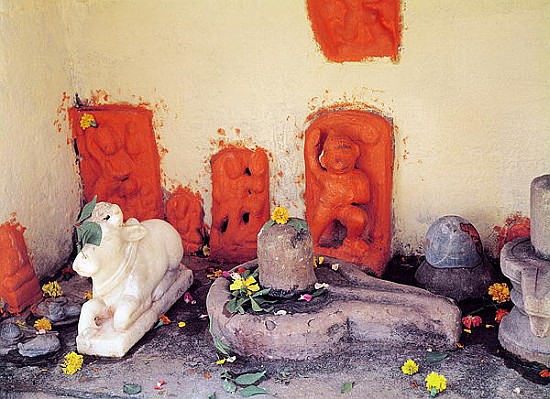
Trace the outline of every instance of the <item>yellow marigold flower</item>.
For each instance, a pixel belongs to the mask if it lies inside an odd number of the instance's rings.
[[[425,379],[426,383],[426,387],[429,392],[431,397],[435,397],[438,393],[446,389],[446,378],[442,375],[435,372],[430,372]]]
[[[403,373],[408,375],[412,375],[418,372],[419,368],[419,367],[412,359],[408,359],[401,367],[401,369]]]
[[[89,300],[93,298],[93,294],[92,291],[88,291],[84,294],[83,298],[86,300]]]
[[[93,115],[85,113],[81,117],[80,121],[80,125],[83,130],[85,130],[90,127],[97,127],[97,124]]]
[[[204,245],[202,248],[202,250],[203,256],[208,257],[209,257],[211,252],[209,247],[208,245]]]
[[[82,368],[83,362],[83,356],[78,354],[73,351],[64,356],[64,362],[60,365],[64,373],[70,375],[74,374]]]
[[[52,330],[52,326],[50,321],[47,318],[43,317],[35,321],[34,326],[35,329],[38,330],[50,331]]]
[[[232,291],[237,290],[246,289],[246,294],[249,295],[253,292],[259,291],[261,289],[260,288],[257,282],[253,276],[249,276],[248,278],[244,279],[236,279],[230,286],[230,290]]]
[[[488,292],[490,296],[491,296],[493,301],[500,303],[506,302],[510,300],[510,292],[509,288],[506,283],[495,283],[488,288]]]
[[[289,221],[290,215],[288,211],[285,207],[276,207],[273,211],[270,218],[278,224],[285,224]]]
[[[63,295],[63,291],[61,287],[57,281],[53,281],[43,285],[42,290],[45,294],[50,296],[51,297],[57,297]]]

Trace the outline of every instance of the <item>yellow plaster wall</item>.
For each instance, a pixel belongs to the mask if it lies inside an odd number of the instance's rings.
[[[272,196],[275,203],[288,206],[294,216],[304,215],[302,138],[308,115],[321,108],[343,102],[364,103],[377,108],[395,123],[394,250],[410,253],[420,249],[423,236],[432,221],[445,214],[458,214],[470,220],[478,229],[486,246],[492,247],[492,226],[501,225],[510,213],[529,214],[529,184],[533,177],[550,172],[549,56],[550,3],[545,0],[489,1],[408,1],[403,4],[404,29],[400,62],[394,64],[387,59],[341,64],[326,61],[314,40],[303,0],[74,0],[14,2],[30,4],[27,16],[8,10],[6,18],[25,27],[19,35],[2,26],[2,31],[17,39],[17,45],[2,39],[1,46],[11,53],[19,50],[17,65],[9,67],[12,75],[3,81],[21,109],[1,123],[15,141],[16,132],[25,132],[48,147],[46,163],[55,162],[66,169],[63,179],[33,194],[54,198],[69,191],[68,213],[75,214],[74,173],[70,151],[50,125],[62,92],[77,92],[85,99],[98,89],[110,94],[109,102],[150,103],[155,112],[155,125],[162,145],[169,150],[161,164],[169,185],[180,182],[202,192],[208,220],[211,194],[208,163],[217,139],[240,140],[266,148],[272,155]],[[38,220],[38,202],[29,198],[16,211],[29,219]],[[44,180],[35,178],[10,183],[27,196],[33,182]],[[16,152],[7,150],[11,166],[28,147],[28,138]],[[36,42],[50,45],[39,52],[51,65],[36,61]],[[40,103],[38,110],[25,102],[21,86],[31,93],[32,101]],[[0,196],[3,214],[15,207],[4,206],[5,188]],[[26,164],[17,166],[24,173],[37,169]],[[48,20],[40,20],[40,10],[50,14]],[[33,250],[38,252],[39,240],[33,240]]]
[[[14,212],[18,221],[27,228],[24,237],[33,259],[34,266],[39,275],[51,274],[62,266],[72,250],[72,226],[80,206],[79,182],[73,148],[67,144],[67,130],[61,116],[56,113],[62,101],[62,93],[70,88],[69,77],[69,64],[65,47],[66,32],[59,23],[60,10],[56,1],[26,0],[0,0],[0,168],[2,176],[0,180],[0,224],[8,220]],[[56,130],[61,125],[61,131]]]

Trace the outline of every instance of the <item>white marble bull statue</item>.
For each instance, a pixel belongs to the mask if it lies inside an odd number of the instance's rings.
[[[183,254],[181,239],[177,231],[165,221],[156,219],[139,222],[135,219],[130,219],[124,224],[122,211],[118,205],[100,202],[95,207],[89,220],[100,225],[102,233],[100,246],[86,243],[75,259],[72,267],[79,275],[92,278],[93,290],[93,298],[83,305],[78,326],[78,334],[84,338],[93,336],[107,320],[112,319],[112,328],[117,332],[124,332],[166,292],[175,281]]]

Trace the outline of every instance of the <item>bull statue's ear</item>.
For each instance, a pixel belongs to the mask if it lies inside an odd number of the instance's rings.
[[[138,241],[145,237],[148,233],[146,228],[140,224],[135,225],[125,225],[121,227],[121,237],[124,241],[131,242]]]

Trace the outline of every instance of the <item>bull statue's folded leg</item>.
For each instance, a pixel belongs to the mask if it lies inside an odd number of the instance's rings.
[[[83,304],[78,325],[78,333],[84,337],[88,338],[96,334],[99,330],[104,321],[111,317],[108,307],[101,299],[94,298]]]

